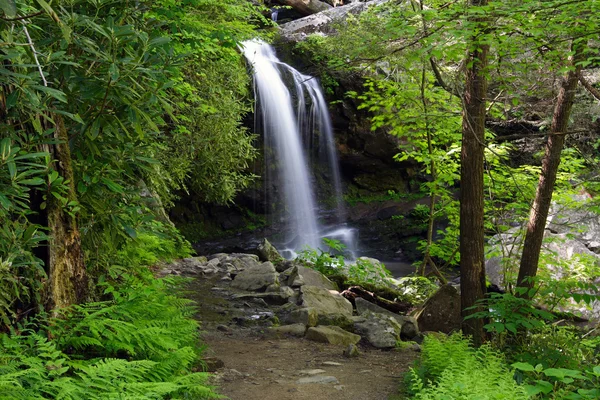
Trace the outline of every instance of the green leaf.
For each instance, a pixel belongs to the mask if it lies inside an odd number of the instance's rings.
[[[16,165],[14,161],[11,160],[7,162],[7,167],[8,167],[11,179],[14,179],[16,175],[17,172]]]
[[[16,17],[17,11],[15,0],[0,0],[0,7],[4,12],[4,13],[8,18],[12,18]]]
[[[517,362],[510,365],[517,370],[519,370],[527,372],[533,372],[535,369],[531,364],[527,363],[519,362]]]
[[[106,178],[101,178],[101,181],[112,191],[116,193],[124,193],[124,188],[120,185],[111,180],[110,180]]]
[[[112,81],[117,81],[120,75],[118,66],[114,63],[112,63],[109,68],[109,75]]]
[[[67,98],[65,94],[62,91],[45,86],[39,85],[32,85],[32,87],[49,95],[57,100],[58,100],[64,103],[67,103]]]

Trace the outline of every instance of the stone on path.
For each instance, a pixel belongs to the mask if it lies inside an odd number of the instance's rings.
[[[346,331],[336,326],[319,326],[317,327],[312,327],[307,330],[305,337],[310,340],[338,345],[348,346],[349,345],[358,343],[361,338],[360,336]]]
[[[327,383],[339,384],[339,383],[338,379],[332,376],[324,376],[316,375],[318,376],[313,376],[301,378],[296,381],[296,383],[301,384],[329,384]]]
[[[271,262],[263,262],[265,263],[255,265],[240,272],[231,283],[231,287],[248,291],[257,291],[264,290],[272,284],[279,284],[278,275],[276,272],[275,268]]]
[[[325,370],[321,369],[311,369],[309,370],[300,370],[298,373],[301,375],[307,375],[311,376],[314,375],[318,375],[326,372]]]
[[[354,344],[349,344],[345,350],[344,349],[343,355],[349,358],[359,357],[360,353],[357,346]]]

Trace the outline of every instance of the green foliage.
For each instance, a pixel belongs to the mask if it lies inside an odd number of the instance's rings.
[[[410,382],[410,387],[415,399],[529,399],[525,390],[514,381],[512,373],[504,363],[503,357],[489,346],[485,345],[477,349],[471,347],[469,341],[457,333],[449,337],[442,337],[426,336],[422,346],[422,358],[418,369],[412,368],[406,379]]]
[[[198,324],[189,317],[194,312],[189,301],[177,298],[174,292],[178,283],[171,279],[152,279],[142,280],[129,276],[125,285],[117,287],[106,285],[106,293],[113,294],[113,301],[86,304],[61,311],[61,315],[44,322],[38,320],[37,329],[31,324],[0,337],[0,399],[43,399],[48,398],[83,399],[186,399],[214,398],[218,397],[206,384],[206,373],[192,372],[197,360]]]
[[[600,395],[600,366],[595,366],[587,370],[583,370],[562,368],[544,368],[541,363],[534,366],[528,363],[517,362],[511,365],[520,372],[519,379],[524,380],[529,383],[525,385],[528,394],[536,398],[547,399],[597,399]]]
[[[517,297],[509,293],[490,293],[489,297],[480,302],[484,305],[485,311],[478,312],[470,314],[466,319],[479,318],[491,321],[483,327],[489,332],[500,334],[506,331],[516,335],[518,331],[526,329],[535,329],[544,326],[545,321],[550,321],[555,318],[552,313],[536,308],[530,300],[523,298]],[[473,309],[482,307],[478,306]]]

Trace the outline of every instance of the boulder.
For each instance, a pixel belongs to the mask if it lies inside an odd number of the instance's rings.
[[[358,343],[361,338],[360,336],[346,331],[336,326],[319,326],[317,327],[310,327],[307,331],[305,336],[307,339],[319,342],[328,343],[335,345],[341,345],[346,346]]]
[[[319,315],[336,314],[345,315],[349,317],[352,316],[353,311],[353,307],[351,303],[337,292],[333,292],[319,287],[306,285],[301,287],[301,295],[299,300],[299,304],[304,307],[310,307],[315,309]]]
[[[427,300],[414,316],[418,323],[418,327],[420,331],[434,331],[446,333],[450,333],[461,329],[462,318],[461,313],[461,301],[460,296],[456,288],[450,284],[441,286],[435,294]]]
[[[298,277],[289,285],[293,287],[308,286],[313,286],[321,288],[328,290],[338,290],[337,285],[321,273],[313,269],[302,266],[298,266]]]
[[[369,312],[365,316],[364,322],[356,322],[354,325],[354,330],[364,338],[372,345],[377,348],[394,348],[401,339],[402,326],[398,323],[394,317]]]
[[[322,314],[318,316],[318,325],[337,326],[345,330],[350,331],[354,331],[354,322],[351,318],[346,315],[342,314]]]
[[[257,250],[260,261],[269,261],[275,264],[285,261],[283,257],[279,253],[275,247],[266,239],[262,239],[264,240],[258,245]]]
[[[290,323],[300,323],[306,326],[311,327],[317,326],[319,320],[319,316],[317,310],[313,308],[299,308],[301,309],[292,310],[289,314],[285,320]]]
[[[265,263],[255,265],[240,272],[231,283],[231,286],[238,289],[250,291],[264,291],[270,285],[279,283],[278,276],[274,266],[271,262],[263,262]]]
[[[403,339],[410,340],[417,336],[419,333],[417,320],[413,317],[396,314],[366,300],[362,298],[356,298],[355,301],[356,309],[359,316],[366,316],[371,313],[393,318],[401,327],[401,338]]]

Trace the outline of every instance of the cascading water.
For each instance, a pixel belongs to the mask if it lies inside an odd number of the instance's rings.
[[[325,153],[331,174],[331,181],[337,201],[337,223],[343,223],[345,219],[342,197],[342,188],[332,126],[325,100],[317,79],[299,72],[276,57],[274,49],[269,45],[256,39],[242,43],[243,52],[253,68],[256,104],[256,117],[260,123],[266,143],[271,146],[280,164],[280,178],[284,188],[284,197],[289,220],[290,233],[288,239],[293,250],[298,250],[306,245],[315,248],[322,247],[320,243],[322,236],[342,240],[352,251],[354,246],[354,230],[343,227],[330,228],[323,232],[317,221],[317,212],[304,145],[309,149],[317,139],[320,145],[319,149]],[[290,76],[294,82],[294,92],[290,93],[282,76]],[[296,102],[295,113],[293,103],[295,97]],[[307,113],[307,99],[310,109]]]

